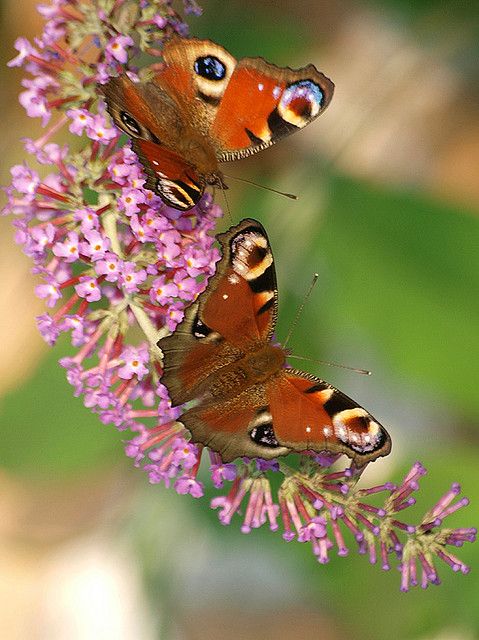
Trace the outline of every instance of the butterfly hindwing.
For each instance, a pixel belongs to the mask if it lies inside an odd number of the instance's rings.
[[[263,385],[255,385],[226,402],[220,400],[203,402],[182,414],[181,421],[191,431],[194,442],[199,442],[220,453],[222,460],[227,463],[241,456],[257,457],[267,459],[287,454],[290,450],[277,442],[268,427],[268,423],[271,417],[268,412],[265,404],[266,400],[265,391]]]
[[[175,209],[188,210],[198,203],[204,192],[204,182],[193,166],[188,164],[176,153],[149,140],[133,139],[132,147],[143,165],[147,178],[144,186],[162,197],[164,202]]]

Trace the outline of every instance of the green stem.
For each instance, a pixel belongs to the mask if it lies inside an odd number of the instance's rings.
[[[123,254],[121,246],[118,235],[117,222],[117,214],[115,210],[109,209],[103,214],[102,219],[102,224],[105,232],[111,243],[111,247],[115,254],[121,259],[123,259]]]

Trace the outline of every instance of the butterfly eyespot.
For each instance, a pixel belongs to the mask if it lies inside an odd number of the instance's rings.
[[[206,338],[211,333],[211,329],[200,320],[197,315],[193,323],[192,332],[195,337],[201,339]]]
[[[187,184],[180,180],[174,181],[160,176],[157,180],[156,185],[156,190],[161,196],[165,203],[174,208],[180,210],[189,210],[199,201],[203,193],[203,189],[197,184],[193,182]]]
[[[234,237],[231,242],[231,259],[234,272],[247,281],[251,289],[256,293],[275,290],[274,279],[272,275],[272,268],[273,258],[266,238],[255,230],[246,229]]]
[[[278,113],[284,121],[299,128],[304,127],[312,119],[317,116],[324,102],[324,96],[320,86],[310,80],[303,80],[290,84],[285,90],[278,105]]]
[[[335,435],[348,447],[354,451],[362,454],[375,451],[382,448],[386,441],[386,435],[384,430],[369,415],[364,409],[357,407],[353,409],[346,409],[336,414],[333,418],[333,423]]]
[[[251,438],[256,444],[267,447],[280,447],[279,443],[276,438],[273,427],[272,416],[267,407],[258,410],[255,417],[249,426],[254,426],[253,427],[249,434]]]
[[[217,57],[211,56],[198,57],[194,64],[194,69],[197,74],[198,75],[208,80],[215,81],[220,81],[224,79],[226,75],[226,67]]]
[[[120,114],[120,119],[128,133],[132,135],[141,137],[143,129],[135,119],[123,110]]]

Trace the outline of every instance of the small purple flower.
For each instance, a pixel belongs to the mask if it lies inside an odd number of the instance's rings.
[[[124,211],[127,216],[131,216],[132,214],[137,213],[141,208],[137,205],[144,203],[146,198],[145,193],[139,189],[128,188],[123,190],[122,194],[118,200],[118,204],[120,208]]]
[[[194,478],[186,475],[177,479],[175,483],[174,487],[178,494],[184,495],[189,494],[193,497],[198,498],[202,497],[204,494],[203,485]]]
[[[107,126],[106,121],[103,115],[99,114],[91,117],[90,118],[86,126],[87,134],[91,140],[98,141],[104,144],[118,137],[118,133],[116,129],[110,126]]]
[[[149,241],[155,241],[155,236],[154,229],[148,224],[148,220],[143,215],[141,220],[137,214],[132,214],[131,216],[130,225],[135,237],[142,243]]]
[[[119,377],[123,379],[130,379],[136,376],[138,380],[140,380],[149,373],[148,364],[148,352],[146,347],[137,348],[129,346],[124,350],[120,356],[120,360],[124,362],[123,366],[118,371]]]
[[[110,405],[114,403],[115,397],[108,390],[106,387],[103,386],[98,388],[88,388],[84,394],[84,403],[85,407],[90,408],[107,409]]]
[[[45,77],[32,80],[24,80],[21,84],[28,89],[20,93],[19,97],[19,101],[26,111],[28,116],[34,118],[41,118],[44,127],[50,120],[52,114],[45,94],[47,89],[56,85],[55,81],[49,77]]]
[[[61,294],[59,289],[53,281],[43,284],[37,285],[35,288],[35,292],[38,297],[46,300],[47,306],[51,308],[55,306],[57,302],[61,297]],[[46,321],[43,321],[44,326]]]
[[[124,290],[128,293],[132,293],[137,292],[140,284],[146,280],[147,274],[144,269],[137,269],[135,262],[125,262],[122,264],[119,281]]]
[[[122,160],[124,159],[119,157],[118,161],[114,160],[110,163],[109,172],[113,180],[120,185],[126,185],[131,177],[135,178],[139,176],[140,170],[137,165],[132,164]]]
[[[168,305],[172,300],[178,296],[178,288],[176,284],[166,281],[166,277],[163,275],[155,279],[152,283],[150,291],[150,298],[152,302],[161,305]]]
[[[7,66],[12,67],[21,67],[29,55],[39,56],[38,51],[31,45],[27,39],[23,37],[16,38],[14,45],[15,49],[19,52],[17,56],[8,62],[7,61]]]
[[[79,284],[75,285],[75,291],[80,297],[84,298],[89,302],[93,302],[97,301],[101,299],[101,290],[96,279],[96,278],[88,276],[81,276],[79,279]]]
[[[173,281],[177,288],[177,293],[176,295],[186,301],[193,301],[203,288],[203,283],[198,283],[197,279],[189,276],[185,270],[180,269],[174,273]]]
[[[58,257],[64,258],[67,263],[75,262],[79,257],[79,237],[77,233],[71,230],[63,242],[58,242],[53,245],[52,250],[54,254]]]
[[[17,165],[11,168],[12,184],[13,188],[19,192],[28,196],[33,196],[35,193],[40,181],[38,174],[34,171],[23,165]]]
[[[122,263],[114,253],[110,252],[105,252],[104,259],[98,260],[95,264],[95,270],[98,275],[104,275],[107,282],[115,282],[118,280],[122,266]]]
[[[28,138],[23,139],[25,150],[29,153],[34,155],[36,159],[40,164],[51,165],[53,164],[58,165],[59,163],[64,161],[68,154],[68,148],[65,144],[63,147],[54,143],[50,143],[37,147],[37,143]]]
[[[84,236],[87,242],[81,242],[81,253],[90,258],[93,262],[104,258],[110,246],[110,241],[105,235],[95,230],[93,230],[84,232]]]
[[[52,347],[56,342],[60,333],[60,329],[59,328],[48,314],[44,314],[37,316],[36,321],[40,332],[45,341]]]
[[[80,227],[83,234],[85,234],[94,229],[99,229],[98,217],[95,213],[91,208],[85,207],[86,208],[75,209],[73,213],[75,221],[79,221],[81,225]]]
[[[72,345],[77,347],[86,343],[88,331],[88,322],[82,317],[78,315],[69,315],[64,318],[61,325],[62,331],[71,331],[71,337]]]
[[[256,458],[256,465],[258,470],[262,472],[271,471],[279,471],[279,464],[277,460],[266,460],[258,458],[257,460]]]
[[[128,47],[132,47],[134,43],[133,39],[129,36],[120,35],[111,39],[106,46],[105,50],[107,58],[107,62],[113,58],[123,64],[127,63],[128,57]]]
[[[71,123],[69,127],[69,131],[74,134],[81,136],[86,128],[89,126],[92,120],[92,116],[88,110],[81,108],[74,108],[66,111],[66,115],[71,119]]]
[[[198,458],[198,450],[196,446],[188,442],[183,438],[177,438],[172,442],[173,458],[173,462],[178,465],[181,464],[184,469],[191,469],[197,464]]]
[[[30,234],[30,247],[31,255],[35,255],[38,259],[45,255],[47,248],[52,245],[55,235],[55,230],[52,224],[48,224],[45,226],[37,226],[32,228]]]
[[[173,302],[169,307],[165,318],[165,322],[167,327],[170,331],[174,331],[177,325],[183,320],[184,314],[184,305],[178,302]]]
[[[153,23],[161,30],[165,29],[168,23],[167,19],[163,16],[158,14],[152,18]]]
[[[192,277],[196,277],[203,273],[206,265],[205,259],[205,254],[203,250],[188,247],[184,253],[185,265],[188,275]]]
[[[222,488],[224,481],[232,481],[236,478],[237,469],[236,465],[231,463],[219,463],[210,466],[210,471],[211,477],[213,484],[216,488]]]
[[[327,527],[326,529],[327,522],[324,517],[318,516],[314,517],[301,528],[298,538],[298,542],[304,542],[327,537]]]

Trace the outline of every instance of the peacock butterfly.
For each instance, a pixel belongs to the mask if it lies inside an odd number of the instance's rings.
[[[133,139],[133,147],[147,174],[146,187],[159,195],[167,205],[180,210],[189,210],[199,201],[207,185],[226,187],[218,163],[246,157],[268,147],[286,135],[305,126],[326,109],[333,95],[334,84],[311,64],[301,69],[280,68],[260,58],[244,58],[238,61],[222,47],[208,40],[188,39],[175,37],[163,47],[163,64],[156,66],[150,81],[133,83],[126,73],[111,79],[102,88],[109,112],[117,126]]]
[[[158,344],[164,355],[162,382],[167,386],[174,407],[194,400],[196,404],[185,410],[180,419],[192,434],[192,441],[206,445],[219,453],[225,462],[244,456],[269,459],[295,452],[307,451],[343,453],[352,458],[357,468],[391,451],[391,441],[387,432],[366,410],[333,386],[314,376],[286,365],[287,351],[273,342],[278,307],[275,268],[268,238],[261,224],[253,219],[246,219],[218,237],[222,250],[222,257],[205,291],[186,310],[184,319],[173,334],[160,340]]]

